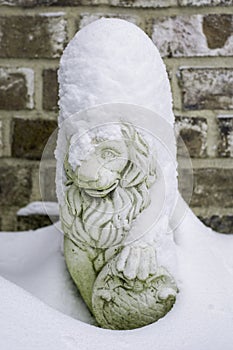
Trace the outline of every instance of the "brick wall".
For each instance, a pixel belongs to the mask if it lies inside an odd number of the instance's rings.
[[[67,0],[0,0],[0,229],[5,230],[23,229],[49,223],[47,218],[35,217],[31,219],[17,218],[16,213],[19,208],[34,200],[40,200],[38,176],[40,158],[47,139],[56,126],[57,114],[57,78],[56,74],[60,57],[65,46],[79,28],[102,16],[123,18],[138,25],[147,32],[158,47],[165,61],[171,82],[176,120],[177,137],[181,136],[190,152],[194,171],[193,190],[191,205],[194,211],[205,223],[222,232],[233,232],[233,64],[233,0]],[[46,176],[41,186],[49,189],[51,178]],[[54,191],[46,190],[48,199],[54,199]],[[53,174],[53,165],[49,164],[48,168],[42,171]],[[186,184],[184,180],[181,186],[184,193]]]

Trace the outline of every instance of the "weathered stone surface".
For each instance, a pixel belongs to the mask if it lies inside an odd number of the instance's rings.
[[[17,221],[16,217],[16,213],[18,209],[17,207],[13,207],[12,205],[7,205],[9,206],[0,206],[0,214],[1,228],[0,230],[5,231],[15,231],[16,229],[16,221]]]
[[[79,28],[80,29],[94,21],[99,19],[103,17],[108,18],[118,18],[126,20],[130,22],[138,25],[140,24],[140,20],[139,17],[135,16],[125,15],[127,14],[122,14],[108,13],[110,14],[100,13],[91,14],[87,13],[82,13],[80,17]]]
[[[31,215],[29,216],[17,216],[17,225],[16,230],[22,231],[29,230],[33,230],[50,225],[52,223],[50,218],[46,215]]]
[[[19,118],[15,118],[13,121],[13,132],[12,153],[13,157],[17,157],[31,159],[40,159],[42,155],[45,146],[48,139],[57,126],[56,121],[50,120],[44,120],[40,119],[34,120],[26,120]]]
[[[194,186],[193,195],[191,201],[191,207],[215,207],[228,208],[232,207],[233,201],[232,202],[233,194],[233,169],[215,168],[202,168],[198,169],[194,169]]]
[[[71,6],[88,5],[100,5],[109,4],[109,1],[107,0],[54,0],[50,0],[50,4],[52,1],[52,5],[67,6]],[[43,0],[45,1],[47,0]]]
[[[21,207],[28,204],[30,197],[32,184],[31,173],[31,168],[18,165],[9,165],[1,162],[0,167],[0,205],[5,207],[10,206],[16,206]]]
[[[68,6],[91,5],[106,5],[108,4],[113,6],[128,7],[140,7],[144,8],[146,7],[151,8],[162,7],[177,6],[177,0],[0,0],[0,5],[17,6],[28,7],[41,6],[39,5],[46,6]]]
[[[133,7],[149,8],[164,7],[176,6],[177,4],[177,0],[109,0],[111,1],[107,1],[113,6]]]
[[[26,68],[0,68],[0,109],[11,110],[32,109],[34,105],[33,99],[34,85],[34,74],[33,70]]]
[[[56,167],[55,164],[47,167],[44,167],[43,171],[40,172],[40,187],[43,201],[51,201],[56,202],[57,200],[55,184],[56,171]]]
[[[180,117],[176,117],[175,129],[176,133],[177,143],[177,152],[178,156],[182,156],[184,151],[183,148],[183,141],[188,151],[191,157],[206,157],[207,137],[207,122],[205,118],[194,118]]]
[[[44,13],[43,14],[34,16],[0,16],[0,28],[1,46],[0,57],[5,58],[11,57],[22,58],[37,58],[41,57],[48,58],[52,58],[59,57],[63,51],[66,41],[66,21],[63,16],[63,13],[48,14]]]
[[[221,216],[217,215],[213,215],[209,217],[207,217],[199,216],[199,219],[206,225],[210,227],[214,230],[218,232],[225,233],[233,233],[233,215],[225,215]]]
[[[225,6],[229,6],[233,5],[233,0],[178,0],[179,5],[184,6],[221,6],[219,5]]]
[[[76,0],[0,0],[0,5],[11,6],[33,7],[42,5],[43,6],[68,6],[89,5],[110,4],[114,6],[135,7],[153,7],[151,8],[161,7],[176,6],[178,2],[179,6],[218,6],[220,5],[225,6],[229,6],[233,4],[233,0],[135,0]]]
[[[202,68],[181,68],[178,75],[179,80],[182,91],[182,99],[183,109],[189,110],[216,109],[222,109],[224,110],[233,109],[233,68]]]
[[[152,38],[159,50],[162,56],[172,57],[193,56],[233,56],[233,15],[221,15],[215,14],[213,15],[204,15],[180,16],[160,17],[153,19],[152,32]]]
[[[43,109],[51,111],[53,110],[56,111],[58,110],[58,85],[57,74],[57,70],[53,69],[48,69],[43,71]]]
[[[229,116],[219,116],[218,121],[218,125],[220,134],[220,138],[218,146],[218,152],[219,156],[224,157],[233,157],[233,115]]]
[[[56,1],[42,0],[0,0],[0,5],[11,6],[11,7],[16,6],[29,7],[33,7],[39,5],[44,5],[55,2]]]
[[[0,5],[13,6],[31,7],[40,6],[71,6],[88,5],[92,5],[107,4],[110,2],[107,0],[0,0]]]
[[[215,14],[210,14],[212,15],[207,15],[203,17],[203,31],[206,37],[208,46],[211,49],[215,49],[224,47],[226,44],[227,40],[233,37],[233,16],[228,14],[219,15]],[[232,49],[228,52],[232,55],[233,55]],[[227,52],[223,53],[227,55]]]

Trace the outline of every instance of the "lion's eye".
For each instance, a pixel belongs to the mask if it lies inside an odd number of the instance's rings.
[[[116,153],[113,151],[109,149],[106,149],[102,151],[101,154],[102,158],[105,159],[113,159],[117,157],[117,153]]]

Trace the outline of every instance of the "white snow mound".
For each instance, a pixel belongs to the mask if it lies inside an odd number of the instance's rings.
[[[189,210],[184,220],[175,232],[175,237],[179,268],[179,281],[180,293],[174,307],[166,316],[155,323],[145,327],[131,331],[113,331],[94,327],[92,318],[76,290],[66,269],[61,247],[63,238],[61,234],[56,227],[52,226],[35,231],[7,233],[0,233],[0,273],[4,278],[0,277],[0,288],[1,292],[0,305],[1,314],[0,321],[0,348],[8,350],[71,350],[78,349],[99,350],[106,349],[117,350],[121,349],[136,350],[150,349],[167,350],[177,349],[182,350],[205,350],[209,349],[220,350],[232,350],[233,338],[233,306],[232,302],[233,280],[233,236],[217,234],[200,223]]]
[[[172,111],[172,99],[169,82],[167,76],[165,66],[156,47],[146,34],[139,28],[135,25],[126,21],[118,19],[103,19],[94,22],[85,27],[78,32],[66,48],[61,59],[59,72],[60,94],[60,123],[75,113],[100,104],[109,103],[122,103],[135,104],[152,110],[164,117],[172,124],[174,119]]]

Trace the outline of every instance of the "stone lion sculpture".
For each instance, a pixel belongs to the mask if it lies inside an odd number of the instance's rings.
[[[65,235],[64,248],[66,262],[70,273],[88,307],[101,327],[113,329],[131,329],[144,326],[156,321],[167,313],[175,302],[177,291],[175,280],[165,267],[158,265],[156,254],[156,242],[147,243],[141,231],[141,238],[127,242],[127,237],[132,227],[140,218],[140,214],[150,205],[150,190],[156,178],[156,168],[155,155],[150,149],[147,137],[130,123],[122,123],[108,127],[103,126],[95,130],[87,131],[82,138],[72,135],[64,162],[65,184],[65,204],[60,207],[62,227]]]

